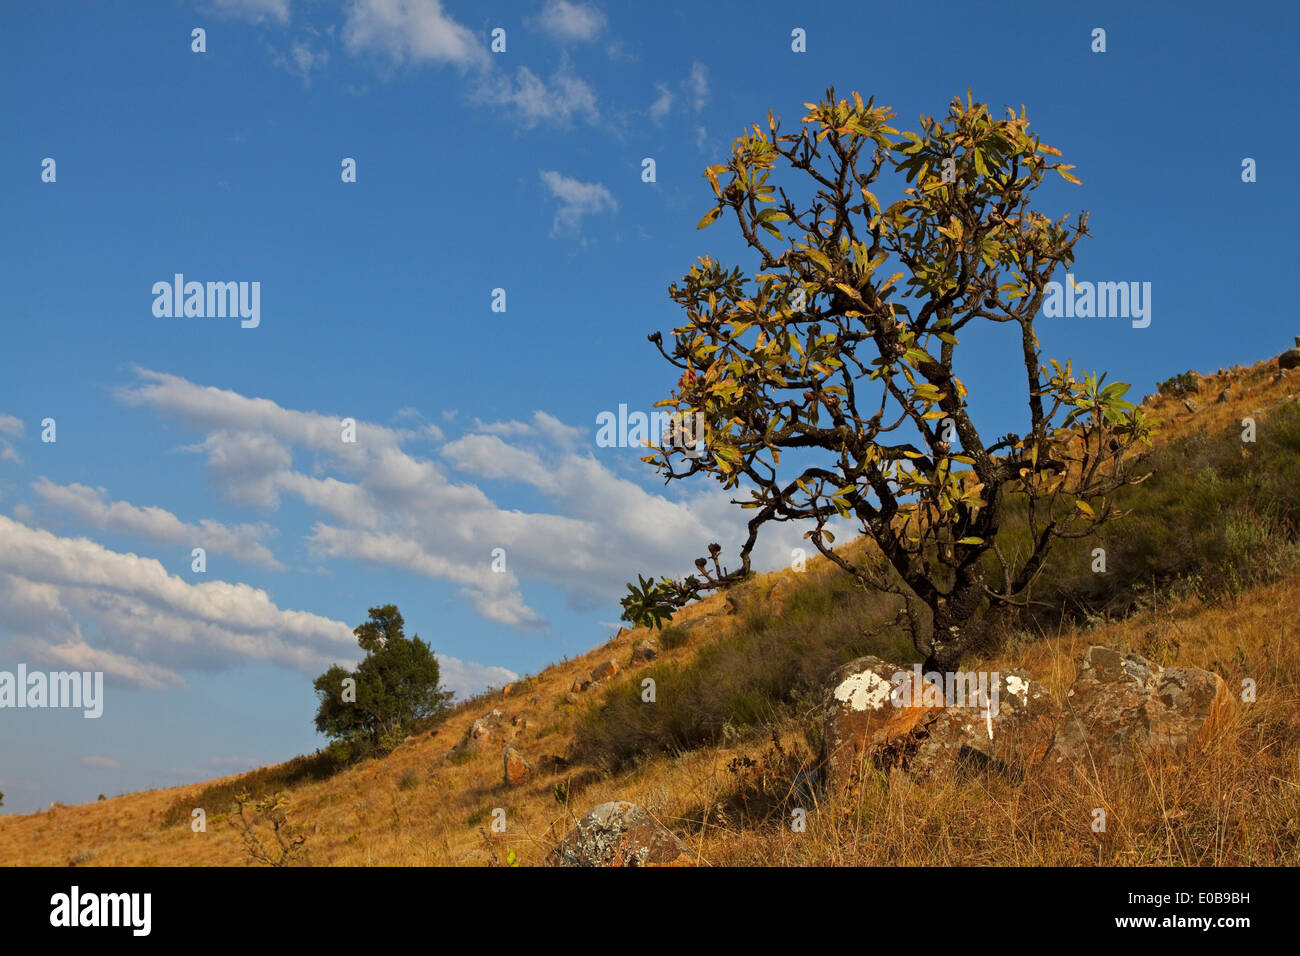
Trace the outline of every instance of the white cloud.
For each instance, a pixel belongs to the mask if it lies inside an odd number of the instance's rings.
[[[535,21],[547,35],[559,40],[589,41],[599,34],[607,22],[604,13],[591,4],[570,2],[570,0],[549,0]]]
[[[292,43],[287,53],[276,54],[275,63],[301,79],[305,87],[310,87],[313,71],[323,69],[329,61],[328,51],[324,49],[313,50],[308,42],[299,40]]]
[[[651,105],[649,112],[651,117],[654,121],[659,122],[668,114],[671,109],[674,97],[667,85],[658,82],[655,87],[659,95]]]
[[[519,67],[514,79],[500,74],[483,80],[471,96],[474,100],[507,106],[514,111],[517,120],[522,128],[531,129],[545,122],[567,127],[578,117],[591,124],[597,123],[600,117],[595,90],[575,73],[566,56],[547,83],[525,66]]]
[[[488,56],[483,42],[475,33],[456,21],[444,11],[440,0],[353,0],[342,34],[345,45],[351,54],[374,53],[398,65],[406,63],[452,64],[458,67],[483,66]]]
[[[502,667],[481,665],[471,662],[464,662],[456,658],[436,653],[439,666],[439,682],[445,688],[456,692],[459,698],[466,698],[488,687],[499,687],[518,679],[518,673]]]
[[[583,216],[600,212],[606,209],[617,210],[618,206],[612,195],[605,186],[597,183],[586,183],[554,171],[540,171],[540,177],[553,196],[561,201],[553,222],[553,232],[563,229],[577,229]]]
[[[277,452],[278,467],[248,480],[304,503],[318,514],[307,542],[318,559],[351,560],[398,568],[428,579],[448,582],[486,620],[523,629],[545,627],[544,617],[525,600],[525,587],[558,590],[574,608],[614,608],[634,573],[683,574],[710,541],[718,541],[731,556],[744,540],[747,513],[728,503],[731,495],[702,480],[673,500],[619,475],[625,468],[650,477],[634,449],[593,449],[595,417],[587,427],[573,427],[540,410],[526,421],[474,422],[461,435],[440,447],[436,461],[417,457],[401,448],[401,434],[362,422],[348,454],[319,454],[324,472],[312,475],[292,467],[296,448],[338,451],[336,419],[138,369],[142,384],[117,392],[125,399],[208,431],[196,447],[210,447],[214,435],[239,435]],[[791,547],[806,546],[793,526],[770,529],[753,558],[757,569],[789,565]],[[476,481],[527,486],[547,502],[534,512],[499,505]],[[506,572],[492,571],[492,550],[505,549]],[[224,465],[228,458],[208,459],[212,469]],[[239,472],[230,469],[226,480],[239,482]]]
[[[265,660],[311,674],[355,652],[354,637],[346,624],[307,612],[279,609],[264,590],[220,580],[193,584],[171,574],[156,560],[110,550],[86,538],[63,538],[0,516],[0,626],[20,645],[39,657],[82,669],[99,669],[147,688],[181,683],[180,670],[218,671],[247,660]],[[81,630],[84,621],[94,630],[94,643]]]
[[[255,23],[268,19],[285,24],[290,18],[290,0],[211,0],[213,7],[218,14]]]
[[[0,461],[8,461],[19,466],[24,462],[19,454],[6,439],[6,437],[18,438],[23,436],[24,428],[22,421],[15,417],[0,412]]]
[[[283,568],[262,541],[275,535],[275,529],[264,523],[229,526],[210,519],[202,519],[197,525],[183,522],[173,513],[155,506],[139,507],[124,501],[109,501],[103,488],[96,489],[80,484],[59,485],[42,477],[32,485],[36,493],[46,501],[101,529],[140,535],[157,544],[202,547],[209,552],[228,555],[242,561],[271,569]]]
[[[695,111],[700,111],[707,104],[710,95],[709,72],[706,66],[698,60],[693,62],[687,81],[688,89],[692,98],[692,105]]]

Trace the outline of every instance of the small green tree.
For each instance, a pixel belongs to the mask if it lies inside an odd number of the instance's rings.
[[[441,688],[439,665],[429,645],[416,636],[408,640],[404,634],[404,620],[395,605],[369,608],[369,619],[353,631],[366,655],[354,672],[335,664],[313,682],[320,702],[315,719],[316,730],[334,740],[369,749],[392,749],[415,721],[448,712],[453,693]]]
[[[1034,325],[1055,270],[1072,264],[1075,244],[1087,231],[1087,213],[1054,221],[1031,207],[1032,196],[1050,171],[1078,184],[1057,151],[1030,133],[1024,110],[999,121],[982,104],[954,99],[944,120],[923,115],[919,134],[891,128],[892,111],[859,97],[837,101],[833,89],[810,109],[797,133],[783,136],[773,115],[734,142],[729,160],[704,171],[715,198],[699,229],[727,214],[759,261],[752,277],[705,255],[669,293],[686,314],[668,349],[659,331],[649,337],[680,376],[665,405],[673,423],[649,461],[671,480],[705,473],[739,494],[734,503],[753,511],[737,568],[724,572],[715,544],[685,580],[640,578],[623,601],[625,620],[658,626],[685,602],[744,577],[761,527],[799,521],[811,526],[804,535],[824,556],[865,585],[902,596],[913,641],[932,667],[945,668],[983,641],[991,615],[1029,606],[1031,588],[1057,540],[1081,537],[1122,514],[1113,504],[1118,489],[1141,480],[1131,466],[1153,423],[1123,397],[1128,387],[1042,358]],[[1004,328],[1005,376],[1018,378],[1025,401],[1024,433],[993,434],[973,417],[957,362],[961,343],[980,334],[994,340]],[[829,521],[847,518],[874,544],[859,555],[833,547]],[[1013,503],[1028,527],[1023,542],[999,541],[999,530]],[[899,199],[873,192],[886,169],[904,178]],[[768,179],[780,164],[789,169],[793,196]]]

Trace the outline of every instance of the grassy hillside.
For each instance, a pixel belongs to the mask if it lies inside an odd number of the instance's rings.
[[[1133,864],[1300,865],[1300,439],[1299,372],[1280,377],[1263,363],[1195,381],[1146,403],[1166,424],[1150,461],[1157,472],[1122,504],[1135,514],[1108,531],[1109,574],[1100,579],[1068,548],[1053,558],[1044,585],[1055,612],[1022,622],[999,649],[969,667],[1029,670],[1061,701],[1091,643],[1135,651],[1156,662],[1214,669],[1235,689],[1249,676],[1259,686],[1257,702],[1236,708],[1201,755],[1184,765],[1148,764],[1056,784],[1032,778],[1016,787],[993,775],[938,787],[872,779],[850,798],[830,801],[800,785],[818,747],[814,717],[823,678],[836,664],[868,652],[905,664],[917,658],[905,637],[887,627],[893,605],[850,587],[841,572],[813,560],[804,574],[767,574],[681,611],[662,638],[665,650],[651,663],[629,664],[640,630],[626,631],[586,655],[460,705],[445,723],[420,733],[389,755],[337,770],[317,756],[223,780],[0,819],[6,862],[43,865],[247,865],[251,859],[230,824],[230,801],[240,789],[285,793],[288,819],[306,835],[310,862],[321,865],[496,865],[513,854],[521,865],[537,865],[583,812],[608,799],[632,799],[678,833],[706,864]],[[570,759],[516,787],[504,785],[500,744],[476,753],[451,753],[471,723],[496,708],[518,732],[514,745],[533,762],[548,754]],[[569,703],[571,685],[611,658],[626,670]],[[792,832],[788,812],[797,805],[809,811],[807,832]],[[1258,442],[1241,443],[1240,420],[1257,418]],[[207,810],[207,833],[190,831],[192,808]],[[1094,809],[1107,810],[1107,832],[1091,832]],[[646,677],[656,680],[656,703],[640,702]],[[505,810],[507,832],[491,832],[492,813]]]

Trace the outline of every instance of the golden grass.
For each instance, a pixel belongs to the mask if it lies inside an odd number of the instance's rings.
[[[763,763],[771,741],[751,736],[724,746],[653,759],[609,777],[579,766],[511,788],[503,785],[500,749],[491,746],[463,762],[445,759],[471,722],[494,708],[528,722],[514,745],[530,759],[568,753],[579,712],[599,699],[589,691],[576,706],[563,701],[572,682],[609,657],[627,667],[632,645],[645,631],[627,631],[587,654],[457,708],[445,724],[380,759],[366,761],[324,781],[305,783],[289,791],[290,818],[307,834],[310,863],[334,866],[489,865],[515,852],[520,865],[538,865],[581,813],[606,800],[632,799],[681,835],[707,865],[1090,865],[1300,865],[1300,653],[1296,621],[1300,603],[1300,574],[1294,574],[1228,604],[1208,607],[1189,597],[1089,631],[1073,630],[1032,642],[1013,639],[1000,653],[965,666],[988,669],[1026,668],[1061,701],[1091,643],[1135,651],[1162,664],[1213,668],[1237,694],[1245,677],[1255,678],[1259,699],[1237,706],[1202,752],[1179,763],[1156,763],[1062,779],[1035,776],[1016,786],[994,777],[922,787],[872,776],[853,797],[809,807],[806,832],[793,832],[785,807],[760,826],[733,813],[739,777],[727,767],[737,756]],[[220,807],[207,807],[207,832],[195,834],[185,823],[162,830],[157,823],[176,800],[197,797],[205,783],[0,818],[3,863],[22,865],[249,865],[248,857]],[[1220,430],[1256,409],[1287,399],[1295,374],[1275,383],[1267,363],[1205,380],[1194,416],[1172,397],[1152,403],[1166,423],[1162,441],[1199,429]],[[725,595],[714,595],[679,613],[678,622],[726,610]],[[787,748],[798,747],[803,727],[789,720],[776,731]],[[707,635],[664,656],[688,661]],[[491,833],[493,808],[507,811],[507,832]],[[1213,400],[1225,384],[1232,384],[1234,400],[1220,405]],[[1091,829],[1097,807],[1106,811],[1106,832]],[[760,577],[761,591],[789,572]],[[735,616],[720,618],[722,629],[737,626]],[[817,558],[808,573],[825,571]]]

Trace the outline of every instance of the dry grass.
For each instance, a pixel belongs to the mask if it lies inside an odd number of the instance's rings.
[[[584,656],[554,666],[511,689],[483,696],[458,707],[445,724],[380,759],[365,761],[323,781],[302,783],[289,790],[289,818],[306,832],[310,862],[319,865],[495,865],[513,849],[521,865],[538,865],[579,814],[608,799],[634,800],[683,837],[706,865],[818,865],[1300,865],[1300,574],[1292,573],[1227,605],[1207,606],[1194,597],[1161,603],[1131,618],[1033,641],[1014,640],[998,654],[966,666],[988,669],[1026,668],[1061,701],[1090,643],[1135,651],[1162,663],[1215,669],[1235,691],[1248,676],[1257,682],[1258,701],[1237,706],[1202,753],[1178,763],[1153,763],[1120,772],[1088,773],[1061,779],[1034,777],[1016,786],[994,777],[923,788],[872,776],[851,799],[828,802],[793,793],[805,727],[787,716],[775,727],[778,749],[767,736],[747,735],[685,753],[655,756],[607,776],[582,765],[511,788],[503,784],[500,751],[492,747],[463,761],[446,758],[471,722],[494,708],[528,723],[514,745],[531,758],[569,753],[582,712],[599,701],[597,690],[572,706],[563,700],[572,683],[609,657],[626,666],[641,630],[627,631]],[[158,824],[178,799],[195,799],[206,783],[24,815],[0,816],[4,863],[34,865],[248,865],[248,858],[220,807],[207,807],[207,833],[193,833],[186,822],[164,828]],[[1167,396],[1154,403],[1166,423],[1165,438],[1234,425],[1253,410],[1285,401],[1297,378],[1276,382],[1263,364],[1205,380],[1196,416]],[[716,630],[663,654],[661,660],[688,662],[701,646],[739,626],[740,616],[721,616]],[[678,621],[726,611],[725,595],[715,595],[679,613]],[[809,801],[806,832],[791,830],[789,810]],[[491,833],[493,808],[507,810],[507,832]],[[1213,398],[1229,382],[1236,397],[1221,406]],[[1097,807],[1106,811],[1106,832],[1091,829]],[[759,579],[766,591],[781,575]]]

